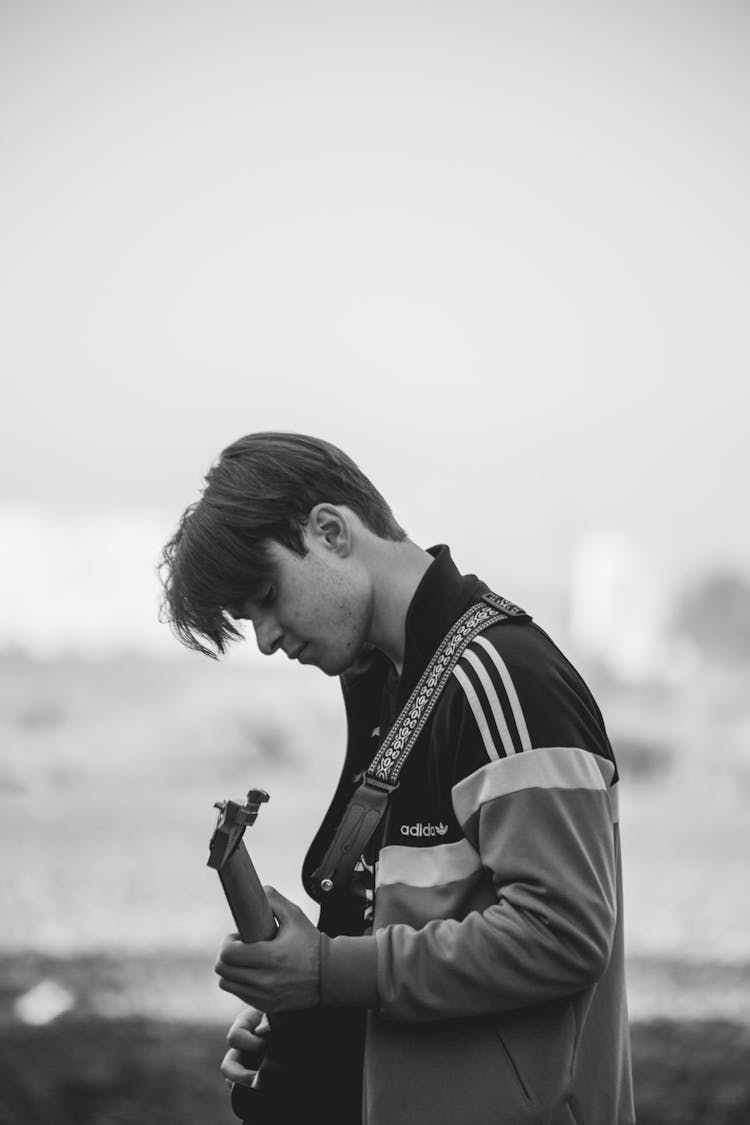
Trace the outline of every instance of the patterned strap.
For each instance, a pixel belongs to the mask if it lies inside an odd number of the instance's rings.
[[[388,732],[371,764],[350,801],[322,862],[312,877],[313,887],[325,893],[345,884],[383,816],[390,795],[398,785],[398,780],[407,759],[463,652],[476,636],[491,626],[509,620],[529,619],[522,609],[490,592],[484,595],[481,602],[473,605],[456,621],[437,649],[404,707]]]
[[[482,603],[471,606],[454,625],[441,643],[400,714],[388,733],[366,774],[394,787],[417,739],[435,706],[446,683],[468,644],[483,630],[505,619],[504,614]]]

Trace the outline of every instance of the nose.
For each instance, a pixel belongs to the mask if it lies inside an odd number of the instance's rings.
[[[283,638],[283,633],[278,623],[269,615],[264,615],[262,619],[254,619],[253,623],[258,647],[262,654],[269,656],[276,652],[281,645]]]

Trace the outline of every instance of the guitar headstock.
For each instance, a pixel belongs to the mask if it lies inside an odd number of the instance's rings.
[[[210,842],[208,866],[219,870],[234,851],[241,839],[245,828],[255,823],[261,804],[268,802],[270,794],[260,789],[250,789],[244,803],[231,800],[215,802],[214,807],[219,810],[217,824]]]

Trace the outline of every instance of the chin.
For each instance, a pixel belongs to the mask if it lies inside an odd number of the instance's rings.
[[[325,674],[331,677],[338,677],[350,669],[356,661],[357,657],[352,658],[348,653],[344,656],[332,656],[316,662],[316,666]]]

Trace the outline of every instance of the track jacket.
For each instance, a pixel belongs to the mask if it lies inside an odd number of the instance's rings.
[[[630,1125],[634,1120],[624,969],[620,851],[617,818],[617,769],[599,709],[583,681],[545,633],[526,616],[491,627],[470,644],[411,753],[369,856],[374,873],[372,924],[365,928],[362,897],[340,890],[321,900],[323,1008],[347,1017],[339,1052],[362,1061],[362,1122],[366,1125]],[[342,678],[349,725],[347,755],[337,791],[304,863],[306,888],[357,782],[376,752],[380,735],[395,717],[451,624],[488,588],[473,575],[460,576],[446,547],[438,547],[407,614],[405,662],[400,681],[379,652]],[[363,1045],[357,1041],[355,1014],[367,1010]]]

